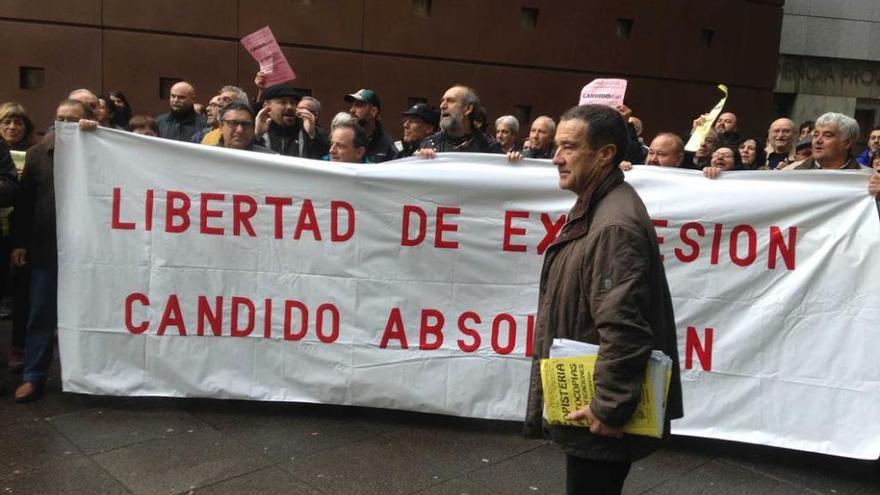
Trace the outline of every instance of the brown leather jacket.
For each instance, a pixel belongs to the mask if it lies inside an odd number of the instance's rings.
[[[602,422],[612,426],[622,426],[631,418],[639,399],[648,359],[652,349],[659,349],[671,357],[674,364],[667,405],[667,420],[683,416],[676,335],[672,303],[656,239],[656,233],[645,207],[635,190],[623,180],[623,173],[616,167],[606,178],[580,196],[559,236],[546,252],[541,278],[533,363],[525,428],[525,434],[532,436],[542,433],[542,416],[543,404],[539,368],[540,359],[548,357],[553,338],[566,338],[600,345],[595,371],[595,397],[590,409]],[[645,456],[656,447],[657,441],[648,437],[625,435],[621,440],[591,435],[588,428],[551,426],[550,437],[571,455],[605,461],[632,461]]]

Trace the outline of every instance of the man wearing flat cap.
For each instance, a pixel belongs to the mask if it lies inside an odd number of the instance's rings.
[[[393,138],[385,131],[379,118],[381,107],[381,102],[377,94],[372,89],[362,89],[345,97],[345,101],[351,104],[349,113],[357,120],[357,124],[364,128],[369,136],[366,153],[367,160],[372,163],[379,163],[397,158],[397,151],[395,147]]]
[[[267,88],[263,94],[264,106],[256,116],[256,138],[261,144],[275,152],[283,155],[315,159],[320,159],[329,152],[329,143],[326,135],[318,130],[316,123],[316,116],[306,108],[296,108],[302,96],[291,87],[279,84]]]
[[[439,111],[427,103],[417,103],[410,108],[403,112],[403,140],[395,142],[395,147],[398,153],[399,158],[412,156],[420,147],[421,142],[426,138],[436,133],[439,126]]]

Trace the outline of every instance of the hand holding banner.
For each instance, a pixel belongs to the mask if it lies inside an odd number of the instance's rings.
[[[266,85],[270,86],[294,80],[296,76],[279,46],[270,28],[267,26],[242,38],[241,42],[251,55],[260,64],[260,71],[266,75]]]
[[[697,128],[693,130],[692,134],[685,147],[685,151],[696,151],[702,143],[708,133],[712,128],[712,126],[725,105],[728,92],[727,86],[719,83],[718,89],[722,92],[723,96],[713,109],[708,113],[706,118]]]
[[[627,86],[627,80],[623,79],[596,79],[583,87],[580,94],[579,105],[592,104],[596,104],[609,106],[616,108],[623,104]]]

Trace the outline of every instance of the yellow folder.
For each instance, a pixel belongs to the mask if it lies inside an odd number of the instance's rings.
[[[541,371],[544,396],[544,419],[551,424],[590,427],[587,419],[572,421],[565,419],[566,415],[589,404],[594,396],[594,386],[593,375],[598,352],[598,346],[564,339],[554,339],[549,358],[541,360]],[[665,417],[665,405],[671,374],[672,360],[660,351],[653,351],[647,366],[645,379],[641,391],[641,397],[633,417],[623,428],[624,433],[649,436],[658,438],[662,437]]]

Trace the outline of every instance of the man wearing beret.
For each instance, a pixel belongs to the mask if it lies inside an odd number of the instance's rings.
[[[366,153],[366,160],[372,163],[379,163],[397,158],[397,151],[395,147],[393,138],[385,131],[379,118],[381,107],[381,102],[377,94],[372,89],[361,89],[356,92],[345,96],[345,101],[351,104],[349,112],[357,121],[358,125],[365,129],[368,135],[368,141]]]
[[[417,103],[407,110],[403,112],[403,140],[395,142],[395,147],[400,158],[412,156],[419,148],[422,141],[426,138],[436,133],[439,125],[439,111],[427,103]]]
[[[291,87],[279,84],[267,88],[263,94],[264,106],[256,116],[256,139],[264,146],[279,154],[305,158],[320,159],[329,152],[329,143],[325,134],[317,131],[316,116],[306,108],[296,108],[302,96]]]

